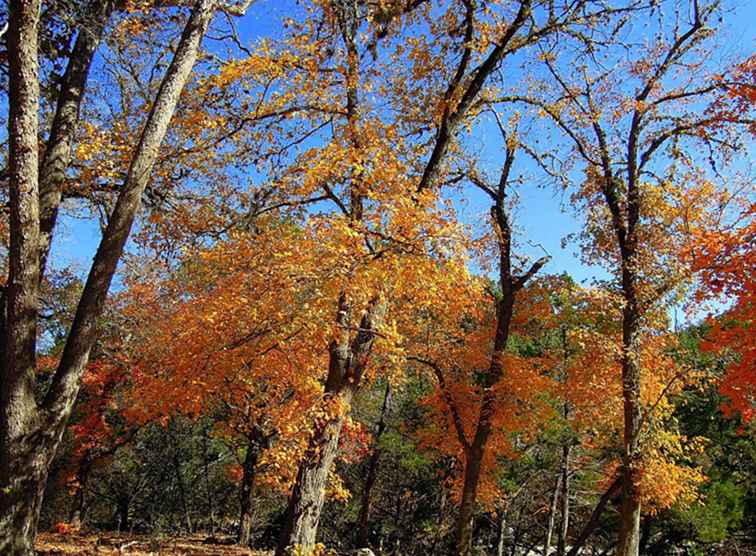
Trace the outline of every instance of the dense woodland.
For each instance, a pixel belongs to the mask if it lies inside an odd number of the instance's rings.
[[[0,555],[33,555],[38,538],[99,539],[113,533],[161,555],[181,538],[205,538],[207,545],[283,556],[341,554],[495,556],[756,554],[756,345],[754,332],[756,216],[753,157],[756,131],[756,60],[752,36],[743,42],[731,31],[750,3],[729,0],[175,0],[10,0],[0,8],[0,88],[4,168],[0,174]],[[534,228],[563,244],[565,258],[528,232]],[[532,201],[534,193],[554,201],[555,211]],[[563,213],[575,229],[556,224]]]

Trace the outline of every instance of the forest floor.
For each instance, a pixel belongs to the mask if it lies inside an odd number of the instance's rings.
[[[40,533],[37,538],[36,548],[38,556],[67,556],[71,555],[92,556],[119,556],[123,555],[136,556],[267,556],[272,553],[255,551],[235,545],[219,544],[205,544],[206,536],[156,537],[110,533],[84,535],[72,534]]]

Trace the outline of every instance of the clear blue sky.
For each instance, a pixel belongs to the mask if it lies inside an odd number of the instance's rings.
[[[584,266],[576,254],[575,246],[561,247],[562,238],[567,234],[577,232],[581,225],[574,217],[567,203],[567,198],[552,188],[529,185],[520,189],[520,204],[515,214],[521,237],[527,237],[531,243],[541,245],[552,255],[552,261],[544,271],[551,273],[568,272],[577,280],[586,281],[602,273],[600,269]],[[53,248],[53,260],[56,267],[71,265],[83,276],[87,270],[100,236],[97,223],[65,216],[60,221]],[[286,17],[296,16],[297,8],[294,0],[259,0],[239,23],[240,34],[246,42],[252,42],[258,38],[274,36],[281,28],[279,21]],[[724,35],[728,42],[726,47],[743,54],[753,52],[756,47],[756,0],[735,0],[728,2],[735,12],[727,18],[728,32]],[[500,142],[498,137],[487,137],[484,127],[482,133],[473,139],[482,147],[483,164],[495,168],[499,159],[498,146]],[[487,201],[481,197],[471,197],[467,205],[459,205],[463,220],[474,223],[487,213]],[[535,256],[542,254],[540,247],[522,245],[523,249]]]

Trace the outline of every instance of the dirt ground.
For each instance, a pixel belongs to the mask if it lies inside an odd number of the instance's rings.
[[[138,556],[267,556],[273,553],[259,552],[233,545],[205,543],[207,536],[187,537],[151,537],[132,535],[106,534],[91,535],[42,533],[37,538],[36,548],[39,556],[63,556],[76,555],[119,556],[123,555]]]

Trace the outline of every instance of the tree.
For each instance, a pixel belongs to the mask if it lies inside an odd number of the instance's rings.
[[[756,283],[754,279],[756,228],[756,204],[750,204],[736,211],[734,224],[722,229],[699,229],[691,248],[694,267],[701,272],[702,284],[698,299],[726,297],[733,305],[711,322],[712,329],[706,340],[707,349],[717,351],[726,348],[733,351],[736,359],[731,363],[721,385],[721,391],[729,400],[725,406],[727,413],[739,412],[746,422],[753,419],[756,396],[756,350],[751,339],[751,330],[754,325],[754,308],[756,304]]]
[[[585,180],[576,195],[589,219],[585,237],[590,238],[588,253],[609,260],[623,299],[622,351],[623,403],[624,410],[623,505],[618,554],[625,556],[638,555],[640,539],[642,455],[641,432],[644,421],[641,398],[642,334],[649,310],[668,297],[683,282],[687,272],[676,264],[692,222],[706,220],[706,194],[714,187],[696,171],[698,160],[681,150],[680,143],[699,141],[717,157],[717,151],[725,154],[738,146],[735,128],[753,124],[749,117],[703,113],[699,107],[714,99],[725,84],[702,64],[699,49],[706,47],[719,3],[694,1],[685,27],[661,25],[652,55],[645,52],[626,63],[619,60],[607,71],[586,58],[569,61],[570,66],[583,68],[578,76],[567,76],[559,45],[544,49],[541,56],[554,97],[512,96],[501,100],[528,105],[552,122],[573,146],[573,153],[584,166]]]

